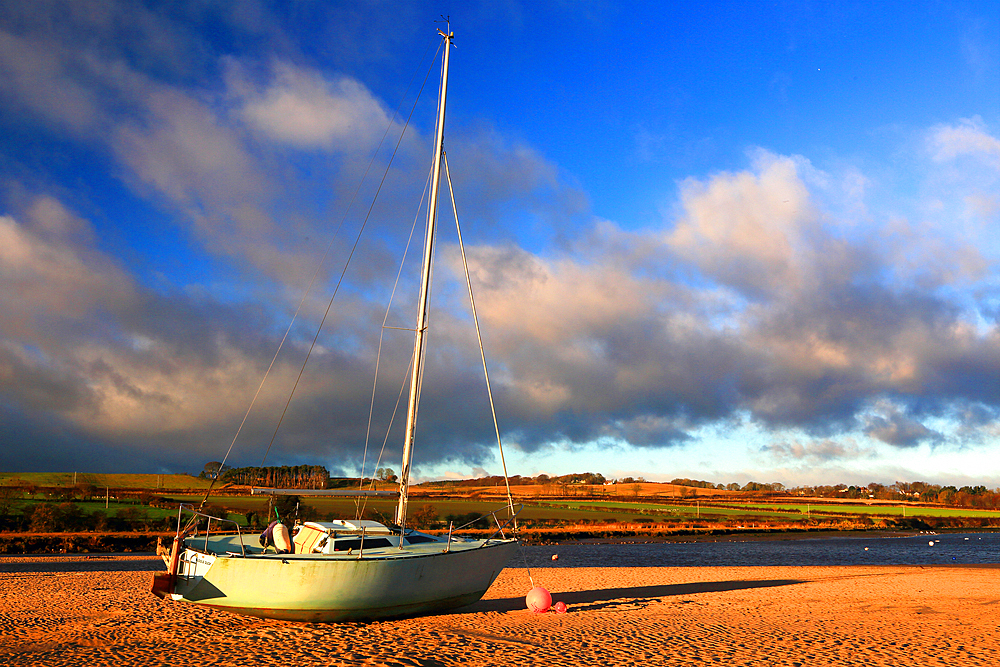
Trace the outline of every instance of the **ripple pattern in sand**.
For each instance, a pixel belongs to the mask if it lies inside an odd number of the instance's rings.
[[[0,664],[15,666],[116,666],[271,664],[430,666],[441,665],[705,665],[785,665],[795,667],[841,665],[995,665],[999,654],[1000,588],[996,569],[959,567],[830,567],[565,569],[536,572],[536,581],[570,604],[570,613],[535,615],[522,608],[528,581],[523,570],[506,570],[482,602],[446,615],[369,623],[299,624],[242,617],[158,599],[148,593],[149,573],[134,563],[80,572],[66,559],[64,572],[47,567],[0,573]]]

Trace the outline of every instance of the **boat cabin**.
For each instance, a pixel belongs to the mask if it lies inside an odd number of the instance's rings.
[[[335,520],[328,522],[306,522],[297,526],[293,538],[295,554],[333,553],[375,549],[399,546],[400,536],[379,522],[367,520]],[[403,546],[431,542],[438,542],[441,538],[412,531],[402,537]]]

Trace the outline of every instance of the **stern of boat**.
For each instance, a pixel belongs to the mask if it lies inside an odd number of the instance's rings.
[[[163,558],[167,571],[153,574],[151,592],[159,598],[170,597],[174,600],[184,599],[202,580],[214,563],[218,554],[227,553],[234,549],[243,554],[247,551],[244,536],[236,522],[206,515],[196,511],[192,506],[181,505],[178,512],[178,522],[177,531],[169,550],[165,549],[162,544],[158,545],[157,554]],[[227,522],[236,525],[236,535],[219,534],[211,535],[213,520],[217,524]],[[205,536],[192,536],[197,530],[201,519],[205,519]],[[184,512],[191,512],[192,518],[186,523],[182,523]],[[192,546],[195,540],[202,544],[203,548]]]

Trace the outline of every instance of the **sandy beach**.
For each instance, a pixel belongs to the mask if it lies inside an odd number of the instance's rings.
[[[147,592],[152,571],[162,569],[161,561],[145,556],[0,557],[0,665],[142,666],[159,665],[523,665],[875,665],[995,665],[1000,663],[1000,566],[617,568],[533,569],[534,580],[570,606],[567,614],[533,614],[523,607],[529,580],[524,569],[506,569],[480,603],[443,615],[370,623],[300,624],[241,617],[158,599]]]

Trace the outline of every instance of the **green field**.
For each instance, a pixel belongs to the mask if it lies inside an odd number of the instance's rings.
[[[74,503],[77,506],[84,512],[88,514],[92,514],[98,512],[103,512],[109,515],[115,515],[120,511],[125,510],[130,508],[136,510],[151,519],[160,519],[177,516],[177,508],[163,508],[151,507],[133,504],[119,504],[112,502],[106,507],[104,501],[79,501]]]
[[[626,511],[631,510],[637,512],[637,516],[643,516],[644,509],[648,518],[648,512],[654,512],[661,518],[673,518],[685,520],[712,518],[789,519],[789,514],[781,512],[754,509],[753,511],[737,508],[716,506],[703,503],[700,505],[629,502],[621,501],[576,501],[572,502],[554,501],[546,501],[538,503],[556,509],[563,507],[592,511],[605,508]]]
[[[795,504],[767,503],[740,503],[737,508],[772,509],[785,510],[784,517],[792,516],[796,513],[803,515],[820,514],[824,516],[835,515],[863,515],[897,517],[901,516],[914,517],[935,517],[1000,518],[1000,510],[990,510],[962,507],[951,508],[916,505],[872,505],[804,503]]]
[[[736,501],[728,499],[674,502],[647,502],[593,498],[581,499],[537,499],[532,497],[514,501],[525,503],[518,520],[525,522],[587,523],[652,521],[667,522],[713,521],[767,523],[871,518],[897,519],[901,518],[980,519],[1000,520],[1000,510],[959,507],[939,507],[903,503],[897,504],[837,503]],[[167,499],[167,503],[200,503],[210,481],[187,475],[64,473],[0,473],[0,486],[13,486],[24,482],[39,487],[60,487],[68,489],[88,483],[97,489],[92,501],[78,503],[85,512],[105,511],[113,517],[119,508],[136,507],[153,520],[176,515],[176,508],[162,509],[135,504],[135,490],[144,490]],[[430,504],[442,522],[448,518],[487,513],[504,507],[503,500],[451,499],[413,495],[410,501],[411,514]],[[264,496],[213,495],[207,504],[227,509],[234,519],[244,524],[247,512],[256,512],[263,519],[267,514],[269,499]],[[357,499],[340,497],[303,496],[300,502],[312,508],[320,519],[357,516]],[[364,507],[385,518],[393,517],[396,500],[381,498],[361,500]],[[131,499],[118,504],[113,497],[107,511],[101,499],[105,488],[133,490]],[[43,495],[15,500],[14,507],[20,508]]]
[[[891,518],[908,517],[991,518],[1000,520],[1000,512],[974,509],[884,505],[873,506],[840,504],[833,505],[748,503],[744,504],[685,504],[590,500],[580,501],[533,501],[525,504],[518,518],[521,523],[554,522],[573,524],[626,522],[666,522],[718,521],[771,524],[801,521],[805,519],[824,520],[857,519],[864,515],[873,518]],[[137,504],[134,499],[116,502],[113,498],[107,507],[102,499],[74,503],[87,514],[102,512],[112,517],[130,508],[153,521],[177,517],[177,508],[172,503],[198,505],[204,496],[196,493],[168,494],[161,496],[169,506],[153,507]],[[410,499],[410,514],[430,505],[437,514],[440,528],[449,518],[486,514],[497,509],[501,521],[505,521],[504,502],[495,500],[487,501],[463,499],[425,499],[418,496]],[[217,508],[225,508],[231,519],[246,529],[248,512],[256,512],[263,521],[270,507],[267,496],[214,496],[208,499],[206,513],[217,514]],[[356,499],[337,497],[303,497],[300,502],[314,510],[318,520],[357,517]],[[368,499],[362,506],[384,520],[390,520],[394,513],[396,501],[388,499]],[[32,501],[24,498],[14,504],[22,508]]]
[[[98,488],[114,488],[147,489],[154,492],[159,489],[177,490],[182,489],[207,489],[211,481],[190,475],[168,474],[116,474],[72,472],[66,473],[10,473],[0,472],[0,486],[17,484],[22,481],[38,486],[70,488],[78,484],[90,484]]]
[[[628,502],[595,500],[591,501],[544,501],[537,504],[558,508],[640,510],[653,511],[665,518],[672,517],[687,519],[706,518],[798,520],[805,518],[856,518],[863,515],[875,517],[934,517],[985,518],[1000,519],[1000,511],[971,508],[950,508],[913,505],[872,505],[803,503],[799,504],[767,503],[713,503],[702,501],[699,505]]]
[[[632,521],[647,517],[642,512],[609,506],[592,508],[562,508],[552,507],[547,504],[533,502],[525,505],[518,516],[521,521],[556,520],[570,522],[615,521]],[[411,513],[431,504],[441,521],[448,516],[463,516],[471,513],[482,514],[505,508],[505,503],[496,501],[427,499],[411,496],[409,505]],[[302,497],[301,502],[313,508],[323,517],[352,517],[356,515],[355,499],[327,497]],[[268,506],[268,497],[256,496],[213,496],[208,503],[226,507],[229,511],[243,513],[253,511],[263,514]],[[396,504],[394,500],[379,499],[367,501],[364,506],[386,517],[393,517]],[[179,502],[198,503],[202,496],[171,494],[167,498]]]

